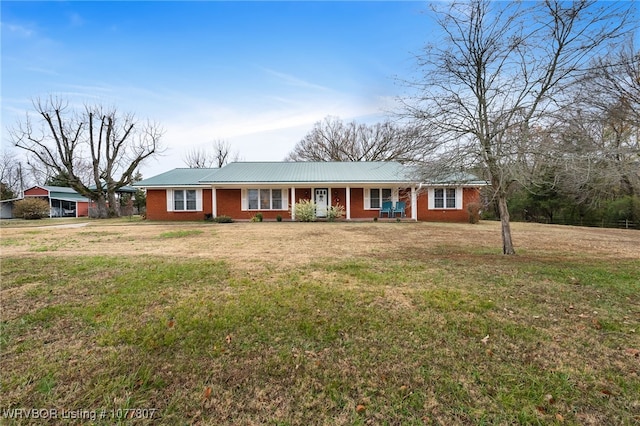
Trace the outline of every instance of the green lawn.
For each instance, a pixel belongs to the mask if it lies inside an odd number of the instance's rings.
[[[417,248],[377,252],[367,256],[343,256],[291,266],[272,262],[263,268],[248,268],[226,259],[147,255],[115,256],[104,255],[66,256],[44,252],[20,257],[2,254],[2,315],[0,345],[2,356],[0,409],[41,408],[63,410],[94,410],[97,424],[113,424],[112,415],[139,417],[137,424],[262,424],[285,425],[343,424],[606,424],[629,425],[640,423],[640,259],[627,258],[616,261],[575,253],[505,257],[486,250],[475,250],[454,242],[421,251]],[[154,241],[169,244],[178,239],[212,238],[213,233],[180,230],[160,232]],[[27,424],[30,420],[12,421],[5,410],[1,423]],[[54,423],[78,424],[77,420],[58,418]],[[75,231],[86,239],[93,238],[85,231]],[[300,239],[308,229],[300,223]],[[262,224],[242,224],[255,230]],[[342,225],[323,224],[339,231]]]

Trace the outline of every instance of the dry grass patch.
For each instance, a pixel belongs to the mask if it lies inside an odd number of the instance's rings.
[[[140,423],[245,424],[632,424],[640,421],[640,269],[639,232],[513,224],[519,256],[500,256],[499,224],[347,223],[121,224],[113,221],[104,226],[94,221],[82,228],[2,228],[2,238],[21,243],[2,246],[2,310],[0,341],[3,367],[0,408],[77,408],[96,409],[158,408],[155,419],[141,419]],[[32,248],[55,245],[56,251],[34,252]]]

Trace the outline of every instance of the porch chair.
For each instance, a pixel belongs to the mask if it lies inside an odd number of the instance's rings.
[[[405,213],[406,203],[402,201],[397,201],[395,207],[393,210],[393,214],[395,218],[396,216],[397,215],[395,214],[400,213],[400,217],[405,217],[406,215]]]
[[[390,201],[384,201],[381,208],[380,209],[379,215],[381,218],[385,212],[388,216],[386,217],[391,217],[391,214],[393,214],[393,203]]]

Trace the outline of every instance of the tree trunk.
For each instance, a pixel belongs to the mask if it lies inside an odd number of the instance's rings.
[[[120,208],[115,192],[108,190],[107,194],[108,206],[108,217],[112,218],[115,217],[119,217],[120,215]]]
[[[498,207],[500,216],[501,224],[503,247],[503,254],[508,255],[515,255],[515,250],[513,244],[511,235],[510,222],[510,218],[507,205],[507,198],[505,194],[499,193],[497,196]]]
[[[93,217],[102,219],[108,217],[107,206],[106,200],[104,196],[105,195],[99,194],[98,195],[97,199],[95,199],[95,210],[92,215]]]

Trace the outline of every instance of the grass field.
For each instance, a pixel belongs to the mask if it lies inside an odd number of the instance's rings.
[[[502,257],[499,224],[357,223],[297,223],[171,224],[124,221],[66,221],[2,224],[0,349],[1,353],[0,424],[31,424],[20,409],[47,409],[55,424],[138,424],[293,425],[530,424],[631,425],[640,423],[640,231],[512,224],[518,256]]]

